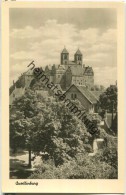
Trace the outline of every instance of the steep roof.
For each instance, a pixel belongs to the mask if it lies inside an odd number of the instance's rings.
[[[70,69],[72,73],[72,76],[83,76],[84,70],[85,69],[81,66],[77,65],[73,66],[75,65],[68,67],[68,69]]]
[[[86,75],[90,74],[94,75],[94,73],[92,67],[87,66],[86,68],[85,66],[85,70],[84,75]]]
[[[100,96],[104,91],[100,91],[102,90],[98,91],[95,90],[90,92],[93,93],[94,97],[95,96],[98,100]]]
[[[75,54],[80,55],[82,55],[81,51],[78,49]]]
[[[66,92],[66,93],[70,91],[72,87],[74,87],[88,100],[91,104],[95,104],[99,101],[98,100],[85,86],[79,86],[74,84],[70,86],[70,87]]]
[[[84,86],[76,86],[81,93],[92,103],[94,104],[97,103],[98,99]]]
[[[66,49],[65,47],[61,53],[68,54],[68,51]]]
[[[73,64],[74,65],[69,64],[68,67],[67,71],[69,69],[70,69],[72,73],[73,76],[77,76],[90,75],[94,75],[94,73],[92,67],[83,67],[79,65]],[[65,67],[67,67],[66,65]],[[72,66],[69,66],[70,65]]]

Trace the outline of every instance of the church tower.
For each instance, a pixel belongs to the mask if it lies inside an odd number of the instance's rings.
[[[65,65],[69,64],[69,54],[67,50],[66,49],[65,47],[61,53],[61,64]]]
[[[82,56],[83,58],[82,54],[79,49],[78,49],[74,55],[74,60],[76,64],[81,65],[82,65]]]

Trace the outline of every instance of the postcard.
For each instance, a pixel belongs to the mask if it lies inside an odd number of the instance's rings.
[[[22,193],[27,192],[31,193],[35,192],[44,193],[124,193],[124,3],[120,2],[14,2],[3,2],[2,5],[2,164],[3,178],[2,189],[3,192]]]

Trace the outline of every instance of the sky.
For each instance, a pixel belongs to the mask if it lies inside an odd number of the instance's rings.
[[[70,60],[73,60],[74,54],[77,50],[79,48],[83,55],[83,63],[87,66],[92,66],[94,73],[94,79],[96,85],[103,85],[107,88],[110,84],[114,84],[117,79],[117,23],[116,10],[107,8],[78,8],[56,8],[58,9],[50,8],[11,8],[9,13],[10,31],[10,86],[13,80],[17,80],[21,73],[27,70],[27,66],[33,59],[37,67],[38,65],[43,67],[47,65],[60,64],[60,54],[64,47],[65,46],[69,53]]]

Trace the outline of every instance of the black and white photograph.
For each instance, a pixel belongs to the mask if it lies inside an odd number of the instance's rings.
[[[3,36],[5,41],[3,47],[4,67],[7,63],[6,69],[3,68],[3,79],[6,83],[2,94],[5,103],[3,107],[3,138],[5,151],[3,151],[3,163],[6,167],[4,178],[4,190],[6,185],[6,180],[9,185],[8,191],[15,192],[51,192],[70,192],[84,192],[90,193],[94,191],[98,193],[118,192],[123,194],[124,152],[124,140],[123,87],[124,72],[123,61],[123,3],[91,3],[71,2],[53,3],[49,2],[37,3],[15,3],[4,7],[4,17],[3,29],[7,31]]]
[[[78,179],[118,179],[118,154],[117,150],[118,132],[118,111],[117,106],[118,102],[117,71],[117,14],[115,9],[101,9],[97,8],[93,9],[62,8],[58,9],[22,9],[16,9],[12,8],[9,12],[10,28],[10,83],[9,94],[10,102],[9,106],[10,110],[10,179]]]

